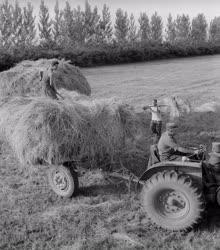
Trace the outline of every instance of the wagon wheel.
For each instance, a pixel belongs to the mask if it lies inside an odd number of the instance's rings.
[[[143,206],[149,217],[154,223],[163,228],[171,230],[184,230],[193,227],[194,223],[195,225],[201,217],[201,215],[204,210],[204,200],[202,195],[202,191],[197,188],[195,184],[189,176],[183,174],[179,175],[174,171],[164,171],[166,172],[156,173],[145,183],[142,194],[143,196]]]
[[[49,183],[53,191],[60,196],[69,198],[70,197],[77,194],[79,186],[78,177],[77,172],[76,172],[71,168],[70,168],[63,166],[52,166],[48,171],[48,177]]]

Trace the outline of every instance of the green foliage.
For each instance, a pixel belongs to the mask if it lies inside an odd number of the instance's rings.
[[[129,23],[128,38],[128,42],[132,45],[134,45],[137,41],[138,36],[137,31],[137,27],[135,23],[135,19],[133,14],[131,14],[129,19]]]
[[[198,14],[197,17],[193,18],[192,23],[191,38],[193,43],[196,44],[201,44],[207,41],[207,22],[205,17],[204,14]]]
[[[48,7],[45,5],[44,0],[41,0],[39,16],[39,22],[38,26],[39,30],[39,34],[41,41],[42,44],[46,46],[50,46],[52,41],[52,22],[50,19]]]
[[[138,27],[133,14],[128,17],[127,12],[119,8],[116,12],[116,18],[114,24],[114,33],[110,11],[105,3],[100,14],[97,7],[92,7],[87,0],[83,9],[79,6],[72,8],[68,1],[63,9],[59,8],[58,0],[55,3],[53,20],[50,19],[48,7],[45,4],[44,0],[41,0],[39,15],[38,32],[36,28],[35,17],[33,13],[33,7],[29,1],[21,10],[18,1],[11,5],[8,0],[4,0],[0,5],[0,49],[3,49],[4,53],[10,56],[14,53],[14,59],[12,63],[25,59],[36,59],[42,57],[65,57],[80,66],[88,66],[143,61],[164,58],[212,54],[219,53],[220,33],[220,17],[216,17],[211,21],[209,30],[205,16],[199,13],[191,22],[188,15],[179,15],[174,20],[171,14],[168,16],[166,29],[164,33],[162,18],[156,12],[152,15],[150,20],[145,12],[141,13],[138,19]],[[8,62],[0,62],[2,69],[8,68]],[[207,42],[207,34],[209,32],[209,39]]]
[[[150,24],[151,30],[151,41],[155,43],[162,43],[163,37],[162,35],[163,31],[163,27],[162,18],[159,16],[158,16],[157,12],[156,12],[152,15]]]
[[[62,32],[62,40],[63,44],[65,47],[70,46],[72,45],[75,39],[74,31],[73,20],[73,12],[70,5],[68,1],[66,1],[66,3],[65,7],[63,11],[63,18],[61,26]]]
[[[84,21],[84,40],[85,44],[88,44],[96,42],[96,31],[98,30],[100,17],[98,13],[98,9],[96,5],[92,11],[92,8],[88,1],[86,1],[85,4],[85,9],[83,13]]]
[[[170,44],[174,44],[176,39],[176,32],[175,21],[173,21],[172,16],[173,15],[169,14],[167,21],[166,37],[166,41],[170,43]]]
[[[190,42],[190,38],[191,26],[189,16],[183,14],[182,16],[178,15],[175,21],[176,27],[176,43],[183,44],[188,44]]]
[[[0,24],[1,22],[0,29],[1,36],[0,38],[1,43],[1,47],[7,50],[8,50],[11,48],[12,44],[12,40],[11,38],[12,34],[12,30],[13,22],[12,23],[13,17],[12,8],[13,8],[11,4],[9,4],[8,0],[5,0],[0,6]]]
[[[102,11],[102,15],[99,21],[99,24],[97,33],[97,43],[100,44],[110,43],[112,41],[113,29],[112,30],[111,16],[110,11],[106,4],[104,4]]]
[[[170,45],[169,43],[161,45],[155,45],[145,44],[141,42],[137,42],[134,46],[132,45],[126,45],[122,47],[111,45],[95,46],[80,48],[64,48],[56,47],[49,49],[45,47],[40,46],[34,46],[22,50],[18,48],[10,53],[4,52],[4,56],[0,57],[0,71],[4,70],[12,66],[16,63],[27,59],[32,60],[36,60],[42,58],[64,58],[71,61],[75,65],[82,67],[88,67],[102,65],[111,65],[124,63],[141,62],[152,60],[180,57],[194,56],[205,55],[220,54],[220,46],[211,46],[210,44],[206,43],[198,47],[193,46],[177,45]]]
[[[22,33],[23,25],[23,19],[22,10],[20,6],[19,5],[18,0],[17,2],[16,0],[15,5],[12,9],[12,31],[11,38],[13,47],[14,46],[21,46],[22,43],[23,45],[23,31]]]
[[[219,44],[220,42],[220,17],[216,17],[211,21],[210,26],[209,34],[210,42],[217,44]]]
[[[77,8],[73,10],[73,17],[74,27],[73,27],[75,35],[74,38],[75,45],[81,46],[84,45],[85,41],[84,32],[84,16],[83,12],[80,7],[79,5]]]
[[[53,22],[53,37],[54,41],[57,45],[61,45],[61,41],[62,37],[61,39],[62,27],[61,25],[62,21],[62,13],[59,8],[59,5],[58,0],[57,0],[54,8],[55,16]]]
[[[139,31],[139,36],[142,42],[145,43],[149,42],[150,40],[150,28],[149,19],[146,13],[141,13],[139,18],[138,21],[140,26]]]
[[[116,12],[115,29],[115,36],[116,40],[119,44],[123,44],[127,42],[127,38],[129,29],[129,21],[127,12],[125,12],[121,9],[118,9]]]
[[[36,35],[35,20],[35,16],[33,16],[33,7],[29,1],[26,8],[25,6],[23,9],[23,31],[22,29],[23,35],[22,33],[23,37],[24,45],[26,47],[30,47],[35,44]]]

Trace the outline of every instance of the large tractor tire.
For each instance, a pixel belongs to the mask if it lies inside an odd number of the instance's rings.
[[[190,177],[186,175],[180,174],[174,171],[166,171],[164,172],[156,173],[147,181],[143,188],[142,194],[143,202],[143,206],[149,217],[155,224],[162,228],[171,230],[175,231],[180,230],[184,230],[190,228],[199,221],[204,210],[204,199],[202,193]]]
[[[51,187],[54,192],[58,195],[64,197],[69,198],[77,194],[79,186],[78,178],[77,171],[76,173],[73,169],[63,166],[51,166],[49,170],[48,171],[48,180]]]

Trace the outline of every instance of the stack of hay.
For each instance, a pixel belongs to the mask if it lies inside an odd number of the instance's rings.
[[[43,91],[43,81],[40,81],[40,73],[42,70],[44,75],[48,74],[48,70],[52,60],[41,59],[37,61],[24,61],[18,64],[14,67],[6,71],[0,72],[0,97],[11,96],[37,96],[42,95]],[[54,78],[55,84],[58,89],[62,88],[71,91],[75,91],[81,94],[87,95],[91,95],[91,89],[86,79],[77,67],[74,66],[63,60],[59,61],[59,65]]]
[[[61,101],[56,101],[42,96],[42,82],[40,82],[40,71],[44,71],[46,75],[52,60],[43,60],[36,61],[23,61],[13,68],[0,74],[0,133],[10,145],[18,159],[23,164],[35,165],[40,163],[45,164],[60,164],[66,161],[82,161],[86,159],[90,166],[101,167],[106,163],[118,162],[124,158],[133,172],[140,168],[139,159],[144,160],[142,167],[146,168],[148,139],[148,129],[150,120],[143,121],[143,117],[134,112],[133,108],[125,104],[118,102],[113,99],[105,100],[94,100],[90,97],[85,97],[91,94],[91,89],[85,78],[77,68],[64,61],[60,61],[58,69],[55,75],[55,83],[60,93],[66,98]],[[129,164],[133,161],[133,165]]]
[[[115,161],[118,156],[122,157],[123,152],[132,152],[144,156],[146,153],[147,149],[141,149],[137,142],[141,140],[146,140],[146,125],[140,120],[138,116],[131,107],[122,103],[118,103],[113,100],[101,100],[97,101],[80,98],[69,98],[59,102],[45,98],[34,97],[32,98],[17,97],[8,100],[0,105],[0,124],[1,132],[10,144],[21,163],[34,165],[40,162],[51,164],[59,164],[63,162],[75,160],[80,161],[85,158],[91,162],[99,164],[100,160],[105,160],[107,156],[111,161]],[[133,154],[126,155],[126,157],[132,156]]]

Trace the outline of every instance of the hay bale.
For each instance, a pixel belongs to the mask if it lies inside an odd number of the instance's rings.
[[[163,111],[169,114],[170,118],[170,120],[174,120],[176,118],[180,117],[185,114],[187,114],[191,112],[191,106],[189,101],[178,96],[171,96],[173,97],[165,98],[162,102],[163,104],[168,106],[165,108],[163,108]]]
[[[11,96],[38,96],[43,94],[43,81],[40,81],[40,73],[42,70],[45,77],[48,73],[48,70],[52,60],[42,59],[36,61],[24,61],[18,64],[14,67],[6,71],[0,73],[0,97]],[[87,95],[91,95],[91,89],[86,79],[77,67],[74,66],[63,60],[59,61],[59,65],[54,78],[55,84],[58,90],[62,88],[71,91],[75,91],[81,94]]]
[[[139,152],[139,154],[146,154],[147,148],[141,149],[137,142],[144,139],[147,131],[143,123],[131,107],[122,103],[117,102],[113,99],[107,100],[100,100],[78,99],[70,98],[59,102],[45,98],[27,98],[17,97],[6,101],[0,108],[0,124],[1,132],[5,137],[12,147],[16,155],[22,164],[30,164],[35,165],[40,161],[51,164],[58,164],[67,161],[87,159],[96,164],[106,160],[106,156],[111,161],[115,161],[116,157],[120,157],[127,147],[133,152]]]

